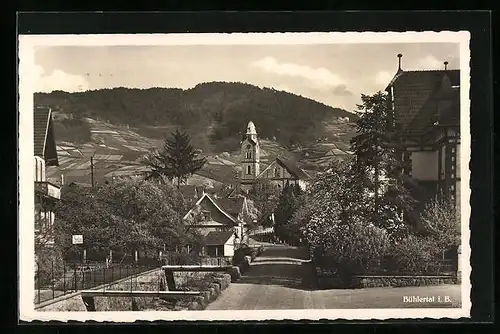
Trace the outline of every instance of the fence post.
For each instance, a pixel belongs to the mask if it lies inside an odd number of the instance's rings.
[[[103,288],[105,291],[106,287],[106,267],[103,267],[103,280],[104,288]]]
[[[83,267],[83,265],[81,269],[82,275],[82,290],[85,290],[85,272]]]
[[[130,290],[132,293],[133,288],[132,290],[132,283],[133,285],[132,280],[132,275],[130,275]]]
[[[37,278],[36,283],[37,281],[38,298],[38,303],[40,303],[40,269],[38,265],[37,268]]]
[[[76,266],[75,264],[74,271],[74,291],[77,291],[77,273]]]
[[[52,289],[52,299],[56,298],[55,297],[55,286],[54,269],[54,265],[53,260],[52,258],[51,265],[51,273]]]
[[[63,264],[63,294],[66,294],[66,288],[65,284],[66,280],[66,266],[67,265]]]
[[[114,280],[114,268],[112,264],[111,267],[111,281],[109,282],[113,282]]]

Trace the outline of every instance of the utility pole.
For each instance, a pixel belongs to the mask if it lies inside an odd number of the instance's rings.
[[[90,162],[92,163],[90,164],[91,170],[91,186],[94,187],[94,168],[93,161],[94,153],[91,157]]]

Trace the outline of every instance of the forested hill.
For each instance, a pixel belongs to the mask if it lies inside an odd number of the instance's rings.
[[[154,130],[154,128],[177,127],[183,128],[196,137],[197,144],[205,148],[209,146],[219,149],[228,150],[236,148],[248,121],[252,120],[256,125],[259,137],[273,139],[285,146],[304,145],[327,135],[324,125],[342,117],[349,117],[351,121],[357,118],[354,114],[338,108],[332,108],[316,101],[286,92],[240,83],[213,82],[200,84],[191,89],[159,88],[141,89],[118,88],[72,93],[57,91],[50,93],[35,93],[35,104],[50,106],[63,114],[71,114],[76,118],[83,116],[115,124],[122,124],[137,128]]]

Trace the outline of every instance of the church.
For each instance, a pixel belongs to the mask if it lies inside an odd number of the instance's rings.
[[[248,192],[256,180],[262,178],[268,180],[277,187],[281,189],[287,184],[296,184],[305,190],[310,177],[305,171],[298,167],[295,161],[282,157],[278,157],[268,165],[261,171],[261,164],[260,160],[261,148],[254,123],[250,121],[247,126],[246,131],[241,141],[240,183],[241,188],[244,192]]]

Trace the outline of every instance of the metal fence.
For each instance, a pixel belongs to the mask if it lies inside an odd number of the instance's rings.
[[[50,263],[50,268],[41,269],[39,266],[35,273],[35,303],[38,304],[76,291],[94,288],[103,285],[109,284],[122,279],[132,277],[153,269],[161,267],[161,263],[157,261],[151,261],[151,262],[139,264],[112,264],[107,266],[104,264],[62,266],[62,268],[58,268],[55,262]]]

